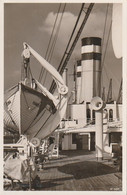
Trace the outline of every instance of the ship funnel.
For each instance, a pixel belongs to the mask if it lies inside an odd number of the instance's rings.
[[[81,56],[82,54],[82,64],[81,83],[81,91],[80,102],[91,102],[91,99],[96,96],[101,96],[101,79],[100,81],[101,75],[101,38],[95,37],[89,37],[87,38],[83,38],[82,41]]]

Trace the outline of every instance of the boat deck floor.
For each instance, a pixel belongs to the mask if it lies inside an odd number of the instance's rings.
[[[41,179],[42,187],[40,190],[45,191],[120,191],[122,190],[122,186],[121,182],[116,176],[117,170],[109,156],[105,155],[103,160],[104,161],[98,162],[95,156],[95,152],[86,152],[82,150],[83,151],[62,151],[60,154],[59,158],[55,159],[51,159],[47,161],[44,165],[44,169],[39,171],[38,170],[38,175]]]
[[[40,177],[41,183],[41,187],[36,191],[121,191],[122,189],[122,184],[121,179],[120,179],[115,175],[119,174],[116,167],[111,159],[111,157],[106,154],[104,155],[104,159],[101,161],[97,161],[95,154],[95,152],[90,152],[82,150],[78,151],[64,151],[60,152],[59,158],[51,159],[47,160],[44,165],[43,169],[39,170],[36,174]],[[19,189],[13,188],[14,192],[16,190],[21,190],[21,188]]]

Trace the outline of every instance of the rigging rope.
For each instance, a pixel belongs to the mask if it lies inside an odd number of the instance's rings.
[[[61,17],[58,25],[54,39],[52,45],[50,49],[49,54],[47,58],[47,59],[50,63],[55,47],[56,43],[60,29],[61,24],[63,17],[63,15],[65,11],[66,4],[65,4],[63,9]],[[47,74],[47,70],[44,78],[43,85],[45,84]]]
[[[60,74],[62,74],[64,69],[66,66],[69,60],[74,49],[77,42],[84,27],[84,25],[85,25],[90,14],[94,5],[94,3],[91,3],[88,8],[82,23],[73,42],[71,47],[66,57],[62,66],[60,70],[59,69]],[[54,81],[53,81],[49,90],[49,91],[53,93],[55,91],[56,85]]]
[[[102,61],[101,69],[101,73],[102,75],[102,71],[104,67],[104,63],[106,55],[108,45],[109,41],[109,39],[111,31],[112,21],[111,21],[109,29],[108,36],[105,49],[104,55]],[[101,77],[100,75],[99,83],[102,82],[101,81]],[[98,85],[99,88],[99,84]]]
[[[103,35],[102,40],[102,52],[103,50],[104,43],[106,30],[107,23],[108,11],[109,7],[109,3],[107,4],[106,15],[104,25]],[[100,84],[101,82],[103,86],[103,81],[102,72],[101,72],[99,80],[98,87],[97,86],[99,92],[101,89],[100,88]],[[102,65],[101,64],[101,66],[102,66]],[[101,69],[101,71],[102,71],[102,70]]]
[[[69,60],[75,46],[79,38],[81,33],[88,18],[94,5],[94,3],[91,3],[88,8],[84,19],[80,27],[74,40],[70,49],[64,62],[62,67],[61,68],[60,72],[62,75],[64,68],[65,68],[67,63]]]
[[[107,5],[106,14],[104,26],[103,36],[102,41],[102,49],[103,47],[104,41],[106,30],[107,18],[108,14],[109,2]]]
[[[73,36],[77,26],[82,12],[85,4],[83,3],[80,10],[79,14],[74,27],[71,35],[68,43],[63,56],[60,62],[59,66],[57,70],[59,71],[60,69],[65,56],[67,53],[67,51],[68,49]]]
[[[112,21],[111,21],[109,30],[108,37],[105,50],[104,55],[102,62],[102,66],[101,69],[103,69],[104,65],[105,58],[106,54],[109,41],[109,39],[111,31]]]
[[[55,20],[52,31],[49,41],[46,52],[45,57],[46,60],[48,52],[51,42],[54,32],[56,24],[60,10],[61,6],[61,3],[59,6]],[[42,66],[40,74],[38,81],[41,81],[42,80],[43,72],[44,68]]]
[[[65,8],[66,8],[66,4],[65,4],[62,12],[62,14],[58,25],[58,24],[57,31],[56,31],[57,32],[54,38],[54,40],[52,44],[52,46],[50,50],[50,52],[48,58],[49,63],[51,61],[51,58],[56,44],[57,38],[58,38],[58,34],[59,34],[60,26],[61,26],[62,18],[63,18],[63,15],[65,11]],[[50,53],[52,53],[50,54]],[[50,58],[49,58],[50,57]]]
[[[55,28],[57,20],[58,20],[59,13],[60,11],[61,5],[61,3],[58,9],[58,10],[55,21],[52,32],[49,42],[46,53],[45,58],[48,59],[48,57],[47,57],[50,44],[51,44],[51,39],[52,39]]]
[[[109,29],[108,38],[107,39],[106,46],[103,59],[102,62],[102,70],[103,68],[106,54],[109,41],[109,39],[111,31],[112,21],[111,21]]]
[[[106,67],[104,65],[106,64],[104,63],[107,49],[109,41],[109,39],[111,31],[112,21],[111,21],[109,30],[108,37],[106,45],[106,47],[103,59],[102,64],[102,69]],[[106,75],[108,80],[109,80],[109,78],[106,70],[105,68]],[[113,94],[115,98],[114,90],[113,93]]]

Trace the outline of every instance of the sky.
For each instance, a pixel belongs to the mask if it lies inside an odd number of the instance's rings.
[[[15,85],[20,81],[21,75],[21,67],[22,59],[21,55],[23,50],[23,42],[27,42],[31,47],[44,57],[45,57],[46,51],[53,27],[60,3],[5,3],[4,6],[4,89],[6,90],[11,87]],[[110,33],[108,44],[106,49],[106,44],[108,39],[108,35],[112,18],[112,4],[109,4],[108,8],[107,21],[105,26],[106,15],[107,5],[106,3],[98,4],[96,3],[94,6],[86,24],[70,59],[67,66],[68,70],[68,78],[69,92],[73,91],[73,67],[77,60],[81,59],[81,39],[85,37],[98,37],[102,38],[103,45],[102,50],[102,60],[104,56],[103,74],[102,81],[102,86],[106,87],[106,94],[108,91],[109,81],[111,77],[113,80],[113,98],[117,99],[119,89],[122,75],[122,59],[118,59],[115,57],[112,45],[112,38]],[[81,3],[67,3],[65,9],[63,16],[58,37],[52,58],[50,62],[56,69],[59,64],[64,52],[72,31],[74,26],[81,7]],[[34,77],[38,80],[41,69],[41,67],[36,60],[32,58],[31,62],[31,66]],[[83,19],[85,15],[84,11],[81,16],[80,26]],[[50,83],[47,76],[46,82],[46,86],[49,87]],[[59,19],[61,15],[64,5],[63,3],[61,6],[61,11],[59,14]],[[105,28],[105,35],[103,40],[104,30],[104,26]],[[89,7],[87,3],[85,7]]]

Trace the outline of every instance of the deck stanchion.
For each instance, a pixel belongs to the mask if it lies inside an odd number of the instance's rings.
[[[95,121],[96,131],[95,135],[96,133],[95,137],[96,151],[96,156],[98,161],[101,160],[103,160],[103,113],[104,103],[100,97],[94,97],[91,101],[91,107],[94,111],[95,109]]]

